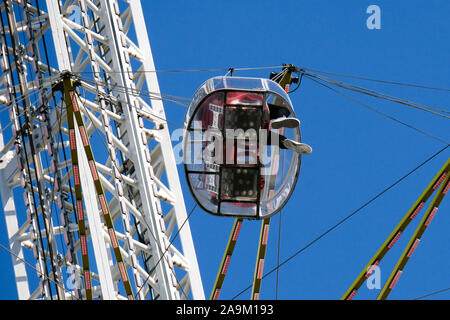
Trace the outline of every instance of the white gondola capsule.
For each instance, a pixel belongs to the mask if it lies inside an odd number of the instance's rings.
[[[299,127],[272,129],[271,120],[287,117],[296,117],[289,97],[279,84],[269,79],[233,77],[216,77],[208,80],[197,90],[189,106],[184,123],[183,150],[183,159],[187,182],[194,199],[202,209],[213,215],[254,219],[261,219],[269,217],[278,212],[288,201],[297,182],[301,161],[301,155],[286,148],[283,141],[287,139],[297,142],[301,141]]]

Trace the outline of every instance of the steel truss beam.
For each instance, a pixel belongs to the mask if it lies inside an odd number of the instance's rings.
[[[21,259],[13,258],[17,286],[20,299],[84,299],[88,298],[119,299],[135,298],[144,299],[204,299],[204,293],[176,165],[154,65],[140,0],[82,0],[66,1],[6,0],[0,6],[3,23],[0,40],[0,62],[2,69],[0,80],[0,103],[10,109],[11,126],[2,131],[0,156],[4,159],[0,173],[0,190],[7,223],[10,247]],[[76,141],[80,146],[86,138],[92,146],[98,181],[94,181],[88,157],[80,159],[78,170],[83,182],[81,186],[83,205],[86,213],[84,231],[80,223],[78,212],[80,196],[76,196],[79,187],[75,184],[73,155],[70,148],[70,130],[74,115],[78,117],[73,125],[84,123],[84,132],[76,130]],[[64,75],[70,75],[79,87],[74,91],[80,112],[71,113],[62,100],[64,95],[58,90]],[[95,192],[98,182],[102,186],[112,225],[108,225],[101,213],[102,206]],[[31,250],[37,261],[35,270],[28,269],[22,259],[29,260]],[[154,93],[149,101],[139,96],[140,89]],[[14,190],[24,189],[24,199],[14,198]],[[119,285],[125,274],[129,275],[129,288]],[[115,238],[111,238],[110,228],[115,230]],[[175,233],[179,238],[172,242]]]

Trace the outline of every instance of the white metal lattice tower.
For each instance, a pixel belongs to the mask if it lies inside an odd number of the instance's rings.
[[[160,92],[140,0],[0,0],[1,19],[0,40],[0,55],[2,72],[0,78],[0,111],[9,110],[9,120],[3,112],[0,134],[0,188],[19,299],[181,299],[204,299],[204,293]]]

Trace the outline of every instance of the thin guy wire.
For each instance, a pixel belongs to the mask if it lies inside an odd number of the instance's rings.
[[[446,141],[446,140],[433,135],[423,130],[419,129],[400,120],[387,114],[382,112],[377,109],[366,104],[339,91],[333,88],[332,88],[325,84],[307,75],[305,75],[307,78],[343,96],[350,100],[359,104],[366,108],[375,112],[383,116],[401,124],[409,128],[427,136],[431,138],[441,142],[445,144],[449,144],[450,142]]]
[[[194,72],[220,72],[229,71],[229,68],[214,68],[210,69],[189,69],[155,70],[147,70],[135,71],[131,73],[171,73]],[[284,66],[267,66],[265,67],[245,67],[233,68],[234,71],[242,71],[259,70],[270,69],[281,68]],[[79,72],[72,72],[75,74],[84,74],[101,73],[103,72],[85,71],[81,71]],[[121,71],[104,71],[107,73],[117,73],[128,74],[131,72]]]
[[[412,299],[410,300],[420,300],[420,299],[434,295],[445,292],[446,291],[450,290],[450,287],[443,289],[429,293]]]
[[[330,84],[333,84],[342,88],[353,91],[372,96],[378,98],[397,103],[414,108],[440,116],[445,118],[450,119],[450,116],[445,115],[441,113],[444,113],[450,114],[450,111],[433,107],[428,106],[421,104],[413,102],[400,98],[392,96],[372,90],[354,85],[346,82],[339,81],[326,77],[315,74],[309,73],[305,73],[305,75],[324,81]]]
[[[341,225],[384,194],[385,193],[394,187],[413,173],[436,157],[448,148],[450,147],[450,143],[448,145],[438,151],[417,166],[406,174],[397,180],[392,184],[376,195],[357,209],[342,219],[323,233],[311,241],[306,245],[290,256],[286,259],[278,266],[274,268],[265,274],[262,278],[263,279],[268,276],[276,270],[277,270],[305,250],[310,247],[318,241],[337,228]],[[251,288],[251,285],[234,296],[231,300],[235,299],[245,292]]]
[[[415,84],[400,82],[389,81],[376,79],[365,77],[335,73],[328,72],[320,70],[304,67],[302,68],[305,70],[309,70],[315,72],[331,75],[356,79],[368,81],[377,82],[387,84],[391,84],[396,85],[413,87],[427,89],[450,92],[450,89],[446,88],[441,88],[423,85]]]

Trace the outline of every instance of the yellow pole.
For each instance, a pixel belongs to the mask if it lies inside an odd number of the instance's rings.
[[[443,180],[442,177],[449,174],[450,168],[450,159],[448,159],[423,192],[392,232],[359,275],[342,297],[341,300],[351,300],[356,294],[358,290],[373,270],[373,266],[377,266],[385,255],[395,243],[409,224],[417,215],[423,207],[425,203],[437,188],[437,185]]]

